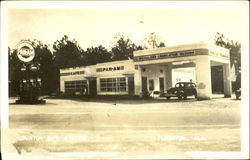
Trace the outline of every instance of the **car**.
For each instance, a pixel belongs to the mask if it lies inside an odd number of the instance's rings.
[[[236,99],[238,100],[241,96],[241,88],[240,88],[235,91]]]
[[[166,93],[164,93],[164,97],[167,97],[165,98],[170,99],[172,97],[178,97],[178,99],[187,99],[187,96],[195,96],[193,97],[197,98],[197,95],[196,84],[192,82],[179,82],[177,83],[176,83],[174,87],[170,87],[172,88],[168,89]]]
[[[152,91],[150,95],[150,97],[154,98],[161,97],[161,95],[162,95],[160,91]]]

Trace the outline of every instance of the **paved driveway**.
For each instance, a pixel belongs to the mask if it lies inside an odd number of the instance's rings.
[[[64,99],[46,99],[47,103],[43,105],[19,105],[13,104],[14,99],[10,99],[9,112],[9,122],[10,130],[7,131],[6,141],[10,148],[7,152],[16,153],[16,156],[23,156],[36,155],[37,157],[47,155],[53,159],[65,157],[70,159],[74,158],[162,158],[193,158],[188,152],[198,151],[203,152],[210,151],[215,152],[226,151],[240,151],[240,101],[228,98],[219,98],[207,101],[196,101],[192,99],[181,101],[173,100],[169,101],[165,100],[127,100],[81,99],[70,100]]]

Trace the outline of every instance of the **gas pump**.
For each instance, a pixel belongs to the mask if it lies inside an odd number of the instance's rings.
[[[19,87],[18,91],[19,98],[16,102],[16,103],[23,104],[31,104],[46,103],[44,102],[46,101],[41,98],[41,77],[40,64],[38,60],[38,58],[32,45],[29,41],[23,41],[19,42],[16,48],[17,48],[17,56],[21,63],[21,67],[19,69],[20,76],[19,81]]]

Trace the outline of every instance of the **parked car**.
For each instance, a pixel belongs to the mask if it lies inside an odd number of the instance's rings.
[[[235,91],[236,99],[238,100],[241,96],[241,88],[239,88],[239,89]]]
[[[150,97],[155,98],[163,96],[162,95],[160,91],[152,91],[150,95]]]
[[[187,99],[187,96],[195,96],[193,97],[197,98],[197,92],[195,83],[191,82],[179,82],[175,84],[175,87],[173,87],[169,89],[168,89],[166,93],[164,93],[164,97],[167,97],[165,98],[170,99],[172,97],[178,97],[178,99]]]

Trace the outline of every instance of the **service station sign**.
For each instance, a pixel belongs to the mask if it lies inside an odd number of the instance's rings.
[[[29,62],[33,60],[35,56],[35,52],[33,46],[29,43],[31,42],[26,41],[22,41],[19,43],[18,44],[16,48],[17,48],[17,56],[21,61],[26,63]]]

